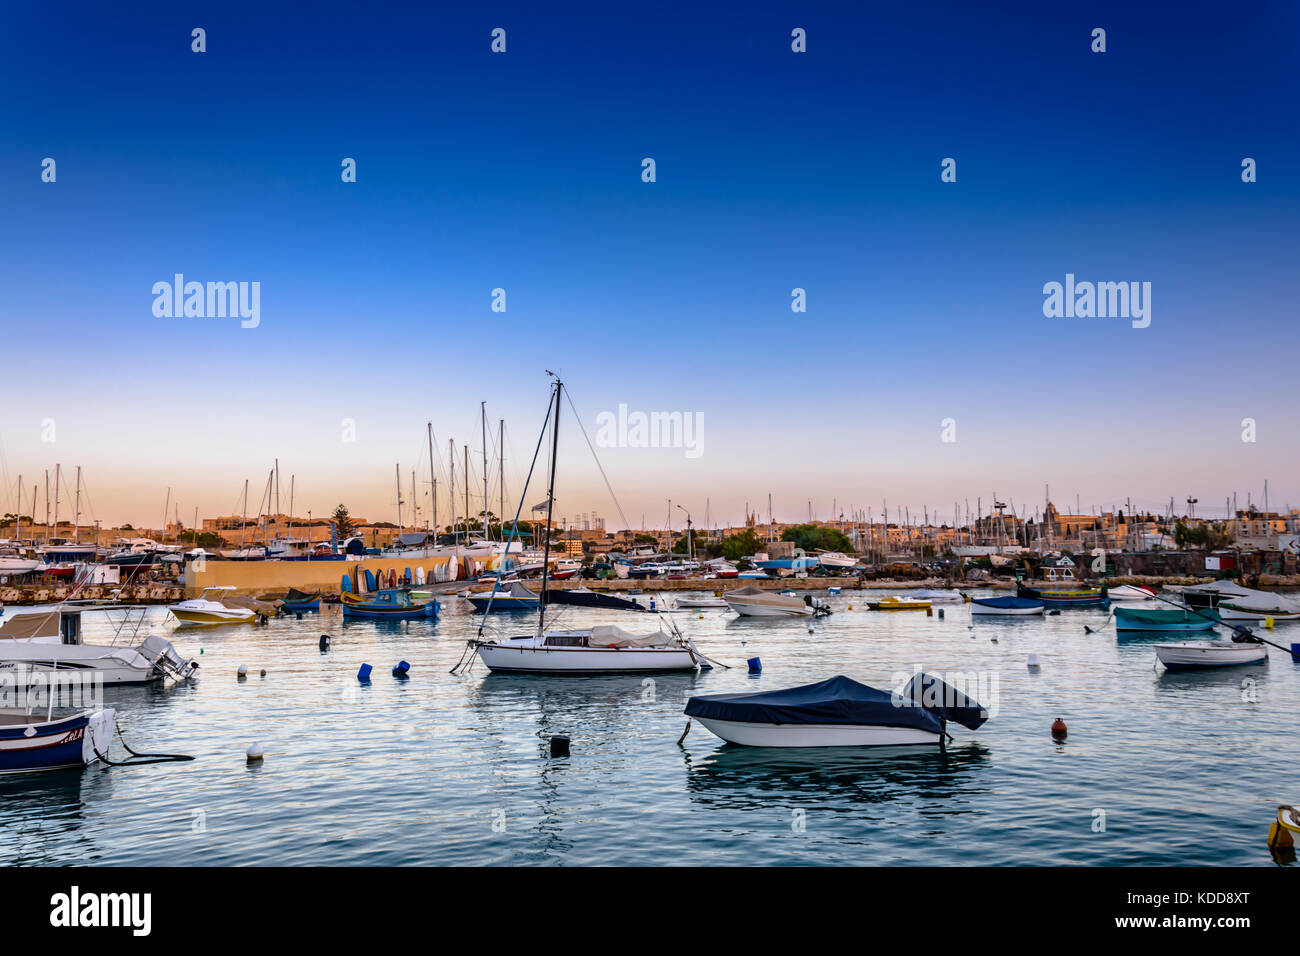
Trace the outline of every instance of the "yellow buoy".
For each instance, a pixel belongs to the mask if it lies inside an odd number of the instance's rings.
[[[1279,805],[1277,816],[1270,826],[1268,841],[1269,847],[1274,849],[1294,847],[1294,832],[1300,832],[1300,812],[1290,805]]]
[[[1265,617],[1264,621],[1264,625],[1265,629],[1270,631],[1274,630],[1274,619],[1271,617]]]

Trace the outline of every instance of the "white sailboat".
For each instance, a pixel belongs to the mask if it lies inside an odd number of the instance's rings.
[[[550,536],[548,532],[544,537],[543,573],[536,633],[498,640],[483,640],[481,624],[478,639],[468,641],[468,647],[493,673],[528,673],[566,676],[696,670],[709,667],[708,661],[669,619],[670,632],[658,631],[634,633],[614,625],[598,625],[585,629],[546,630],[547,592],[550,575]],[[551,413],[548,418],[552,433],[549,482],[546,501],[546,529],[551,529],[558,450],[558,439],[563,383],[556,377],[552,390]]]

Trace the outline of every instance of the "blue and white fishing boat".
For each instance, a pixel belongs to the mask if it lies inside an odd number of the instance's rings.
[[[0,710],[0,775],[87,766],[99,759],[97,753],[107,754],[115,721],[115,710],[85,711],[59,718],[48,715],[33,715],[26,710]]]
[[[344,618],[360,618],[398,620],[425,618],[436,619],[440,611],[440,604],[436,599],[423,603],[413,602],[409,588],[383,588],[363,597],[347,592],[341,594]]]
[[[283,600],[282,611],[286,613],[318,612],[320,608],[320,590],[313,593],[302,592],[291,588]]]
[[[766,571],[787,571],[796,572],[812,570],[821,564],[819,558],[812,556],[803,556],[773,559],[764,554],[754,555],[751,560],[758,569]]]
[[[875,747],[940,744],[947,735],[946,724],[951,720],[974,731],[990,717],[980,704],[939,679],[919,672],[900,693],[889,693],[841,676],[812,684],[776,691],[701,696],[689,698],[684,713],[730,744],[761,747]]]
[[[1006,596],[1002,597],[971,599],[971,615],[1013,615],[1024,616],[1045,614],[1045,602],[1039,599]]]

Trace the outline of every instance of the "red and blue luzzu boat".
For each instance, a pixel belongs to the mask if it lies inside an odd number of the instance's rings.
[[[1042,601],[1047,608],[1086,607],[1105,607],[1109,605],[1109,597],[1107,589],[1104,585],[1098,589],[1038,589],[1029,587],[1017,582],[1017,597]]]
[[[115,713],[113,709],[80,712],[67,717],[43,719],[24,710],[0,710],[0,775],[66,768],[80,768],[95,762],[101,753],[107,753],[115,723]]]

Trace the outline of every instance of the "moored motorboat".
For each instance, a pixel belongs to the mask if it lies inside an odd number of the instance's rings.
[[[1225,641],[1192,641],[1154,645],[1157,657],[1167,669],[1198,669],[1252,664],[1266,662],[1268,657],[1267,648],[1262,644],[1252,641],[1243,642]]]
[[[1211,631],[1219,621],[1219,614],[1213,609],[1198,611],[1179,608],[1142,608],[1118,607],[1114,610],[1117,632],[1171,632],[1178,633]]]
[[[1242,597],[1224,597],[1219,600],[1217,610],[1224,621],[1253,622],[1262,622],[1267,619],[1278,621],[1290,621],[1300,619],[1300,604],[1283,596],[1260,591],[1258,594]]]
[[[7,674],[57,672],[90,675],[103,684],[147,684],[170,677],[183,681],[192,676],[199,666],[195,661],[183,659],[170,642],[161,637],[151,635],[134,642],[146,609],[109,605],[66,604],[31,608],[4,617],[0,629],[0,670]],[[88,644],[83,642],[82,614],[89,611],[124,612],[129,616],[135,610],[141,611],[129,633],[125,618],[118,623],[113,644]]]
[[[927,600],[933,603],[965,603],[966,597],[962,592],[955,589],[922,589],[918,591],[911,592],[909,596],[918,599]]]
[[[168,607],[168,610],[180,624],[188,626],[208,626],[247,623],[253,621],[257,616],[254,610],[244,607],[231,607],[220,601],[209,598],[210,594],[216,596],[236,590],[233,585],[203,587],[200,597],[183,601]]]
[[[991,598],[973,598],[970,603],[971,615],[1004,615],[1025,616],[1045,614],[1046,605],[1042,600],[1019,597],[1004,596]]]
[[[867,602],[869,609],[883,611],[930,611],[932,606],[930,600],[905,596],[891,595],[880,600]]]
[[[974,731],[990,717],[980,704],[944,682],[925,674],[916,674],[901,693],[888,693],[840,675],[817,683],[775,691],[710,695],[689,698],[684,713],[730,744],[757,747],[878,747],[939,744],[943,741],[950,719]]]
[[[473,606],[476,613],[516,611],[535,611],[539,606],[539,596],[520,582],[515,582],[507,588],[500,588],[494,593],[490,591],[470,595],[468,599]]]
[[[728,606],[739,614],[746,616],[764,616],[795,617],[810,616],[821,613],[823,609],[813,603],[811,599],[801,600],[796,596],[776,593],[753,586],[746,586],[725,592],[723,597]]]
[[[727,608],[731,606],[721,597],[710,596],[698,598],[678,598],[674,604],[678,609],[716,609]]]

